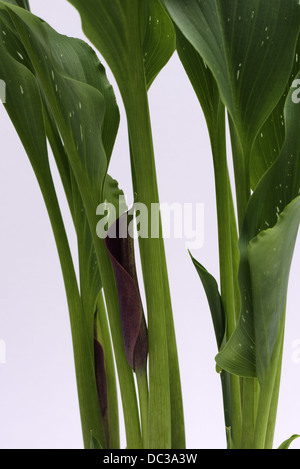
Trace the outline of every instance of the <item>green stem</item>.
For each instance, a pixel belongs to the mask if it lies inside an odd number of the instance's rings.
[[[136,370],[136,375],[139,397],[140,409],[142,436],[143,449],[148,449],[148,427],[149,419],[148,415],[149,407],[149,395],[148,386],[147,371],[146,366],[140,370]]]
[[[159,238],[161,250],[161,262],[163,286],[165,295],[165,315],[167,336],[167,340],[169,367],[170,393],[171,415],[171,445],[172,449],[182,449],[186,448],[185,433],[184,412],[179,364],[174,322],[172,304],[169,281],[164,241],[162,237]],[[157,197],[159,199],[156,173],[154,172],[153,177],[156,189]]]
[[[85,449],[90,447],[90,430],[104,448],[106,445],[106,440],[103,422],[100,414],[98,400],[95,376],[94,361],[94,355],[92,345],[88,339],[89,335],[86,329],[86,325],[82,309],[82,305],[72,258],[67,237],[53,184],[49,179],[45,181],[39,179],[39,183],[41,188],[51,223],[56,243],[63,275],[69,311],[72,335],[75,365],[80,411],[84,443]]]
[[[123,340],[120,317],[118,296],[113,268],[103,240],[98,238],[96,232],[97,221],[96,208],[99,202],[98,198],[95,194],[92,198],[89,190],[90,182],[75,164],[72,168],[85,209],[92,236],[103,286],[115,355],[123,407],[125,425],[127,442],[127,447],[136,449],[141,448],[141,438],[139,417],[135,385],[132,371],[127,362],[123,345]],[[66,154],[71,154],[74,150],[73,146],[66,143]]]
[[[107,440],[109,449],[117,449],[120,447],[119,434],[119,423],[118,400],[116,382],[114,358],[107,319],[107,315],[103,295],[102,289],[97,300],[96,327],[97,337],[103,349],[104,353],[105,369],[107,389],[107,404],[108,408],[107,411],[108,431]]]
[[[186,445],[185,438],[185,432],[184,415],[181,383],[175,331],[169,284],[168,277],[166,260],[163,239],[161,243],[162,263],[162,275],[164,284],[165,298],[165,312],[166,318],[167,340],[168,350],[170,386],[171,412],[171,445],[172,449],[184,449]]]
[[[256,378],[243,378],[242,381],[243,396],[242,403],[242,423],[241,446],[242,449],[253,449],[254,445],[254,434],[256,418],[257,409],[258,387],[258,383]]]
[[[172,449],[181,449],[185,448],[185,433],[184,416],[182,394],[178,355],[174,324],[173,313],[168,274],[164,243],[163,238],[159,237],[161,260],[161,273],[165,298],[165,313],[166,329],[168,356],[169,370],[170,392],[171,418],[171,445]],[[136,182],[136,178],[134,170],[134,164],[132,154],[132,147],[131,145],[132,169],[133,183],[134,191],[138,191],[138,186]],[[159,200],[156,174],[154,166],[154,172],[153,176],[157,200]],[[150,127],[150,138],[152,139]],[[160,218],[158,223],[161,223]]]
[[[236,322],[236,302],[235,281],[234,277],[236,273],[235,268],[235,262],[233,259],[234,252],[232,246],[233,243],[232,236],[235,230],[235,219],[233,216],[232,199],[228,172],[226,150],[225,115],[225,109],[220,100],[217,115],[217,121],[215,127],[215,132],[210,131],[210,136],[213,155],[215,178],[216,199],[217,209],[219,248],[220,273],[221,295],[226,316],[227,334],[227,341],[235,330]],[[241,399],[239,378],[231,374],[232,425],[232,438],[236,447],[239,445],[241,432]]]
[[[284,340],[284,336],[283,334],[281,348],[280,357],[277,370],[274,386],[270,408],[267,431],[266,434],[265,449],[272,449],[274,436],[277,413],[279,395],[281,376],[282,359]]]
[[[266,381],[260,389],[260,395],[258,408],[256,425],[254,439],[254,449],[265,449],[266,434],[268,423],[268,419],[269,415],[272,396],[273,384],[274,384],[272,380],[268,381],[270,382]]]
[[[161,223],[159,219],[159,238],[139,238],[140,252],[148,315],[149,356],[149,448],[171,448],[173,444],[184,447],[182,436],[184,427],[178,362],[172,313],[168,284],[164,249],[161,234]],[[135,64],[133,78],[134,84],[131,83],[123,93],[123,97],[128,121],[130,143],[131,147],[131,160],[133,187],[136,202],[144,203],[148,210],[148,226],[151,227],[152,218],[151,211],[151,204],[159,204],[151,127],[148,102],[147,89],[145,80],[142,51],[134,44],[132,50],[136,55],[132,57],[130,62]],[[132,32],[132,37],[139,37],[139,31]],[[172,434],[176,424],[180,431]],[[180,434],[181,442],[177,441]]]
[[[103,286],[112,339],[115,355],[123,407],[125,427],[126,429],[127,447],[137,449],[141,448],[141,435],[136,392],[132,370],[127,361],[123,345],[123,338],[121,325],[117,290],[113,268],[103,239],[99,239],[96,232],[97,221],[96,208],[98,204],[96,195],[92,196],[89,190],[90,183],[87,177],[75,165],[72,169],[81,195],[92,236]],[[66,153],[71,155],[74,150],[72,146],[66,145]]]
[[[149,448],[166,449],[171,447],[171,412],[169,370],[167,337],[165,313],[165,295],[161,264],[162,260],[161,253],[161,244],[159,238],[139,238],[140,253],[146,298],[148,318],[149,364]],[[131,150],[131,159],[133,179],[133,188],[136,195],[134,200],[145,205],[148,211],[148,228],[152,228],[151,203],[159,204],[158,196],[153,177],[155,173],[151,131],[150,126],[146,86],[141,84],[141,79],[138,79],[134,95],[129,99],[127,109]],[[138,120],[139,126],[135,126]],[[143,83],[144,77],[142,68]]]
[[[260,379],[260,392],[257,415],[254,438],[254,449],[266,449],[267,440],[270,441],[270,435],[267,439],[267,431],[270,430],[270,421],[271,405],[278,391],[277,384],[278,386],[278,369],[280,365],[284,333],[283,331],[281,336],[278,340],[277,344],[273,353],[272,361],[272,365],[267,375]]]

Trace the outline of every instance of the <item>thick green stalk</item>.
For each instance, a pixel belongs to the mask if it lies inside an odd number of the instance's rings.
[[[118,400],[116,382],[114,358],[107,319],[106,309],[103,296],[103,292],[101,291],[97,300],[96,327],[97,337],[103,348],[104,353],[105,369],[107,388],[107,402],[108,410],[107,408],[108,432],[108,449],[117,449],[120,447],[119,434],[119,423]]]
[[[229,122],[234,170],[238,219],[239,232],[241,233],[242,228],[249,199],[251,194],[250,187],[249,170],[248,166],[250,150],[243,151],[237,132],[230,116],[228,116]],[[252,448],[254,444],[254,428],[256,419],[257,405],[257,401],[259,393],[259,387],[256,379],[248,379],[240,378],[240,384],[242,391],[241,399],[242,405],[242,447],[247,448]]]
[[[164,286],[165,300],[165,315],[167,334],[167,340],[169,364],[170,390],[171,416],[171,442],[172,449],[182,449],[186,448],[185,431],[184,415],[181,382],[178,355],[176,339],[172,304],[168,273],[164,241],[162,237],[160,239],[161,253],[161,257],[162,277]],[[156,174],[154,174],[154,179],[157,195],[158,193],[158,188]]]
[[[283,333],[282,343],[279,362],[278,365],[277,372],[275,380],[271,403],[267,429],[266,434],[265,449],[272,449],[275,430],[275,426],[276,422],[278,405],[279,394],[281,378],[282,356],[283,352],[284,339],[284,335]]]
[[[139,238],[140,251],[146,298],[148,317],[149,363],[149,448],[171,448],[171,409],[168,352],[165,310],[165,298],[161,264],[162,260],[161,251],[161,244],[159,238]],[[134,123],[129,130],[131,146],[131,159],[133,175],[134,191],[136,195],[136,202],[142,203],[148,208],[148,226],[150,231],[152,222],[151,211],[151,203],[158,204],[158,196],[155,186],[153,177],[155,173],[151,132],[150,127],[146,89],[144,84],[141,91],[137,90],[131,100],[132,109],[127,109],[129,126],[134,116]],[[135,126],[138,121],[140,126]]]
[[[168,277],[167,264],[165,252],[164,242],[162,237],[160,237],[161,259],[162,278],[165,296],[165,315],[168,353],[169,367],[170,389],[171,419],[171,447],[174,449],[181,449],[185,448],[185,433],[184,416],[181,383],[177,347],[171,298],[169,282]],[[134,169],[132,172],[133,180],[133,187],[138,188],[135,179]],[[156,174],[154,174],[154,180],[157,193],[158,193]],[[159,224],[161,222],[159,213]],[[132,156],[132,148],[131,150],[131,158]]]
[[[131,150],[131,160],[133,179],[133,188],[136,195],[135,201],[144,204],[148,210],[148,224],[150,238],[139,238],[140,251],[146,298],[148,317],[149,361],[149,448],[171,448],[171,410],[169,364],[165,309],[165,297],[162,264],[163,260],[161,249],[161,239],[157,238],[151,238],[151,225],[152,221],[151,204],[159,204],[157,188],[152,136],[148,104],[148,100],[142,58],[142,50],[140,55],[133,60],[136,64],[135,73],[135,86],[130,86],[124,100],[128,121]]]
[[[282,346],[284,333],[283,331],[280,339],[279,339],[272,358],[272,365],[267,376],[263,378],[260,384],[260,392],[257,415],[254,438],[254,449],[266,449],[267,440],[270,441],[267,437],[267,431],[273,432],[269,426],[269,422],[271,410],[271,404],[274,403],[274,390],[275,392],[275,398],[278,391],[278,367],[280,366],[281,360]]]
[[[185,445],[181,389],[176,345],[164,249],[161,231],[161,222],[159,218],[159,238],[139,238],[140,251],[148,315],[149,358],[149,448],[157,448],[184,447]],[[128,48],[130,57],[127,62],[131,64],[130,83],[122,83],[121,90],[127,116],[131,149],[131,163],[135,201],[144,204],[148,210],[149,237],[153,219],[151,213],[151,205],[159,202],[148,100],[144,68],[142,47],[138,47],[140,34],[139,17],[133,23],[130,38],[134,43]]]
[[[214,163],[215,181],[217,211],[218,227],[220,272],[221,294],[226,317],[227,333],[227,341],[235,330],[236,322],[236,297],[235,286],[236,284],[234,276],[236,272],[234,268],[235,264],[232,256],[236,253],[232,247],[232,235],[234,231],[235,220],[232,211],[232,202],[227,163],[226,148],[225,119],[225,111],[224,106],[220,100],[219,104],[217,121],[215,127],[215,132],[210,131],[210,136]],[[241,426],[241,399],[239,378],[231,374],[232,425],[232,438],[236,447],[240,444]]]
[[[256,378],[243,378],[242,383],[243,394],[242,399],[242,423],[241,446],[242,449],[253,449],[254,445],[254,435],[256,419],[257,408],[257,404],[259,391],[258,383]]]

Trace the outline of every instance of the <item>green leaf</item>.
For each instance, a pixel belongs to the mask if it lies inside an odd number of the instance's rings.
[[[3,3],[7,3],[22,7],[23,8],[29,10],[30,10],[29,4],[28,0],[3,0]]]
[[[250,168],[251,188],[254,190],[263,175],[279,156],[285,139],[284,107],[285,105],[286,99],[292,84],[299,70],[300,44],[300,36],[299,36],[294,59],[293,69],[286,88],[278,104],[260,130],[253,147],[251,155]]]
[[[90,344],[93,342],[94,330],[94,320],[95,304],[98,298],[102,285],[95,249],[90,229],[80,194],[72,173],[64,146],[54,120],[48,111],[46,114],[47,134],[61,177],[75,226],[77,235],[80,288],[80,292],[85,322]],[[108,405],[107,413],[103,417],[108,447],[119,448],[119,435],[118,404],[116,392],[116,385],[114,361],[112,355],[112,347],[107,322],[106,311],[101,316],[101,342],[104,352],[104,359],[106,367],[106,389]],[[104,196],[112,203],[118,203],[120,196],[124,194],[118,187],[117,182],[107,175],[105,183]],[[97,372],[97,365],[95,360],[95,367]],[[100,390],[104,389],[100,385]]]
[[[29,54],[39,76],[45,103],[48,110],[48,135],[51,129],[50,141],[57,162],[64,165],[64,170],[60,168],[60,174],[64,173],[64,185],[72,212],[79,239],[79,245],[86,245],[88,250],[78,248],[85,259],[91,259],[92,242],[81,198],[73,177],[73,170],[75,166],[77,175],[81,169],[81,177],[89,178],[94,183],[94,187],[86,189],[94,192],[97,203],[101,202],[101,188],[105,182],[107,161],[110,157],[116,136],[119,120],[119,114],[112,88],[108,81],[103,67],[90,47],[82,41],[61,36],[45,23],[28,13],[22,13],[16,9],[21,16],[13,15],[14,20],[18,25]],[[101,287],[99,278],[93,295],[88,295],[92,301],[90,309],[92,319],[95,309],[95,303]],[[107,107],[104,119],[102,119],[106,103]],[[73,165],[69,165],[69,156]],[[96,270],[93,262],[92,271]],[[55,72],[58,76],[55,82]],[[90,269],[83,269],[86,273]],[[83,98],[80,102],[80,93]],[[51,114],[52,110],[56,121]],[[65,120],[63,125],[58,124]],[[95,97],[94,105],[91,104]],[[89,281],[89,286],[94,282]],[[101,141],[103,135],[103,146]]]
[[[158,0],[150,0],[146,2],[143,2],[144,16],[144,22],[142,39],[143,55],[146,81],[148,89],[174,52],[176,43],[176,36],[172,22],[169,17],[165,13],[164,9]]]
[[[217,111],[220,100],[220,95],[217,83],[212,73],[203,59],[191,43],[184,35],[179,28],[175,27],[177,42],[176,41],[178,55],[189,78],[203,111],[207,124],[210,136],[214,134],[217,123]]]
[[[65,284],[70,313],[71,326],[74,345],[74,353],[84,440],[87,445],[89,428],[93,429],[100,439],[103,437],[102,429],[98,417],[98,406],[91,345],[86,334],[85,323],[74,268],[66,235],[51,175],[48,159],[44,121],[43,105],[39,88],[27,55],[6,12],[1,9],[0,20],[3,39],[0,43],[0,61],[2,72],[2,77],[7,84],[7,98],[6,109],[18,133],[32,165],[41,189],[50,218],[60,258]]]
[[[219,351],[226,342],[226,321],[222,301],[215,278],[191,255],[191,258],[203,285],[206,294],[210,309],[217,343],[218,349]],[[221,379],[224,403],[224,414],[226,427],[230,427],[232,424],[232,407],[230,389],[231,389],[230,382],[230,378],[229,374],[221,370],[220,375]],[[231,432],[228,431],[227,436],[229,447],[231,443]]]
[[[267,378],[268,374],[273,365],[272,359],[282,333],[289,270],[299,222],[300,160],[300,152],[298,134],[298,127],[300,108],[292,99],[292,88],[286,100],[284,116],[286,125],[286,138],[280,156],[260,181],[249,203],[241,236],[239,246],[241,257],[239,280],[242,299],[242,310],[236,330],[224,349],[216,358],[218,365],[233,373],[243,376],[257,376],[262,384]]]
[[[45,23],[27,12],[11,5],[9,11],[33,66],[51,113],[55,121],[63,142],[72,172],[78,187],[92,236],[105,293],[120,382],[126,425],[128,447],[140,447],[140,426],[133,377],[122,348],[122,336],[116,287],[112,268],[109,257],[105,250],[104,241],[98,238],[96,232],[97,218],[96,211],[98,204],[104,201],[104,189],[109,158],[118,126],[119,116],[111,87],[108,83],[94,51],[83,41],[68,38],[57,33]]]
[[[112,70],[120,88],[122,95],[131,78],[134,63],[138,60],[143,61],[147,86],[150,86],[161,69],[168,61],[175,49],[175,35],[173,25],[158,0],[139,1],[135,0],[117,0],[113,3],[109,0],[91,0],[85,3],[78,0],[69,0],[78,10],[81,16],[84,32],[102,54]]]
[[[25,47],[37,74],[62,137],[77,183],[79,176],[84,179],[85,189],[92,197],[100,202],[108,163],[101,139],[101,129],[104,124],[105,103],[103,95],[103,77],[96,54],[83,42],[75,39],[71,40],[57,33],[45,23],[39,21],[33,15],[14,9],[13,19],[17,26]],[[107,102],[107,109],[115,109],[113,98]],[[115,130],[112,128],[112,133],[115,138]],[[107,144],[111,147],[111,141]]]
[[[262,232],[249,243],[248,250],[249,263],[251,278],[255,331],[256,369],[256,373],[260,382],[264,382],[268,377],[268,373],[271,367],[276,348],[279,344],[284,328],[286,296],[288,285],[289,272],[300,219],[300,196],[288,205],[280,215],[277,223],[274,228]]]
[[[300,436],[296,434],[294,435],[293,435],[288,439],[283,442],[278,448],[279,449],[289,449],[290,446],[292,442],[296,439],[300,437]]]
[[[243,2],[216,0],[209,2],[197,0],[162,0],[174,22],[184,35],[199,53],[213,74],[219,88],[222,99],[229,112],[237,130],[244,152],[245,164],[248,168],[250,152],[256,135],[278,102],[283,93],[291,71],[299,28],[300,7],[297,0],[266,0],[262,2],[258,0]]]
[[[218,348],[220,351],[225,336],[225,332],[226,322],[221,297],[219,292],[217,283],[214,277],[195,259],[191,256],[194,265],[200,278],[204,288],[206,294],[210,309],[214,327]]]
[[[22,13],[16,9],[23,19],[27,20],[31,30],[24,35],[23,40],[35,39],[35,45],[27,44],[33,63],[38,66],[35,71],[38,75],[45,107],[45,117],[47,125],[47,132],[62,179],[77,232],[80,270],[80,290],[85,324],[84,328],[89,338],[90,347],[93,347],[94,320],[95,304],[101,288],[101,280],[90,227],[86,215],[86,210],[74,176],[74,161],[78,168],[84,158],[85,161],[80,173],[80,181],[87,176],[85,187],[90,191],[90,209],[96,217],[96,207],[101,200],[101,179],[95,180],[94,168],[91,167],[94,180],[94,188],[89,182],[88,172],[92,157],[98,163],[104,160],[108,164],[116,136],[119,120],[119,114],[112,88],[107,79],[103,67],[90,47],[82,41],[59,35],[47,25],[31,15]],[[121,191],[116,189],[116,182],[106,175],[106,168],[103,175],[103,198],[116,205]],[[54,70],[61,72],[60,83],[70,88],[68,79],[75,86],[71,98],[58,87],[59,77],[54,84]],[[118,447],[118,422],[114,421],[110,431],[111,445]],[[30,69],[34,69],[23,46],[10,48],[19,60],[21,56],[28,59]],[[90,126],[87,120],[91,109],[88,104],[93,101],[98,118],[93,120],[94,127]],[[74,149],[74,142],[78,141],[79,136],[87,138],[86,151],[76,144]],[[76,86],[86,93],[90,101],[83,94],[81,100],[76,95]],[[102,123],[98,107],[99,101],[105,113]],[[19,29],[25,28],[23,23],[14,16],[14,22],[19,21]],[[98,105],[92,94],[98,90]],[[63,129],[61,124],[67,113],[66,124]],[[103,141],[103,146],[99,144],[101,137]],[[105,98],[106,110],[102,98]],[[85,192],[85,202],[87,198],[87,192]],[[80,87],[86,83],[86,88]],[[72,120],[72,125],[67,125]],[[85,128],[83,122],[87,124]],[[114,366],[113,362],[109,365]]]

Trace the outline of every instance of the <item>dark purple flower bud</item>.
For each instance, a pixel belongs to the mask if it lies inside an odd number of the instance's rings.
[[[113,265],[116,281],[118,293],[124,346],[127,359],[129,364],[134,371],[140,369],[146,365],[148,350],[148,340],[146,324],[138,284],[134,254],[134,249],[133,240],[128,231],[128,227],[133,217],[127,211],[109,228],[106,240],[106,246],[110,256]]]

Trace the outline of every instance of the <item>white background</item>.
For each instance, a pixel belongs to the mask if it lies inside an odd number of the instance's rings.
[[[1,155],[0,160],[0,199],[1,219],[0,242],[0,339],[6,343],[6,364],[0,364],[0,449],[26,448],[82,448],[82,442],[67,304],[55,244],[42,198],[27,157],[2,106],[0,106]],[[192,254],[218,279],[217,233],[212,158],[203,114],[176,54],[153,84],[149,95],[161,202],[205,203],[205,246]],[[221,392],[219,378],[214,369],[214,357],[217,352],[210,315],[203,289],[187,253],[184,240],[167,240],[166,245],[182,379],[188,448],[225,448],[225,438]],[[300,247],[298,241],[292,268],[288,304],[285,348],[275,447],[292,434],[300,432],[300,330],[299,303]],[[32,11],[45,20],[60,33],[85,39],[82,32],[78,12],[65,0],[30,0]],[[114,79],[108,69],[108,76],[114,86],[121,112],[121,125],[109,172],[131,198],[131,187],[126,122],[122,105]],[[75,239],[65,201],[61,194],[62,209],[65,215],[72,250],[76,253]],[[292,447],[300,448],[297,440]],[[58,192],[63,194],[58,181]],[[121,439],[124,446],[124,431]]]

